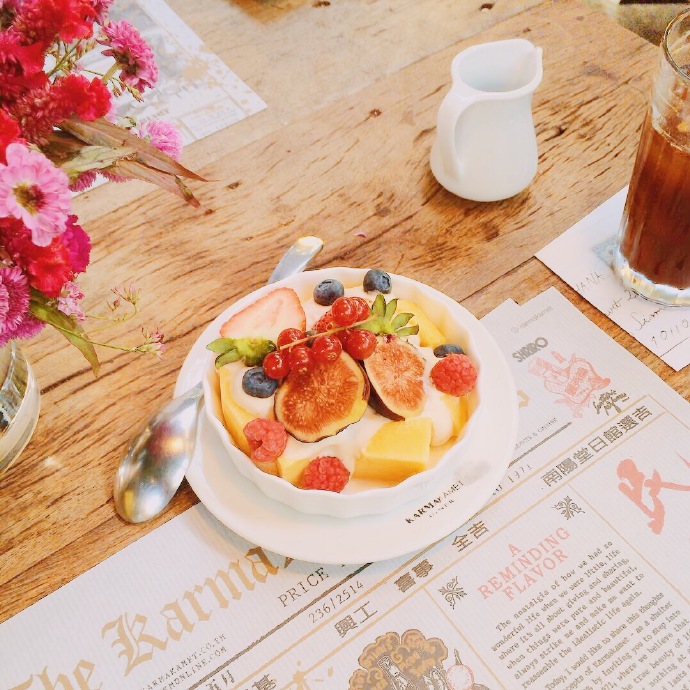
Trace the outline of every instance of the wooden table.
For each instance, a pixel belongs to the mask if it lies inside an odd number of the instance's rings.
[[[112,501],[112,479],[127,440],[142,418],[171,396],[177,374],[189,349],[209,321],[235,299],[263,284],[282,251],[300,234],[317,234],[326,247],[313,266],[378,266],[419,279],[459,300],[479,318],[509,297],[521,303],[553,284],[587,315],[688,399],[690,384],[684,373],[676,373],[590,306],[533,257],[534,253],[625,185],[629,177],[657,49],[576,1],[500,0],[329,0],[170,0],[171,6],[268,105],[268,109],[187,148],[183,161],[214,182],[192,185],[204,208],[198,211],[145,184],[107,185],[78,198],[76,209],[95,246],[84,286],[92,308],[116,284],[131,281],[143,288],[145,321],[162,325],[169,346],[163,362],[105,351],[98,379],[57,333],[48,329],[25,347],[42,387],[42,411],[35,435],[18,463],[0,480],[0,621],[5,620],[198,501],[186,483],[162,517],[135,527],[117,518]],[[538,177],[524,193],[501,203],[475,204],[452,196],[433,179],[428,162],[438,106],[450,83],[451,57],[472,43],[523,36],[544,48],[544,78],[533,103],[540,155]]]

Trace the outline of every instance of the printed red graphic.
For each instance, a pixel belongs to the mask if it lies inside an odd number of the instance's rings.
[[[659,496],[663,489],[683,491],[690,491],[690,486],[676,483],[663,481],[658,471],[654,470],[648,479],[637,467],[634,460],[627,458],[620,462],[617,469],[617,476],[622,480],[619,486],[619,490],[637,505],[650,519],[648,525],[654,534],[660,534],[663,528],[665,519],[665,507]],[[651,508],[646,504],[644,495],[645,489],[651,502]],[[678,455],[690,470],[690,462],[678,454]]]
[[[557,365],[540,358],[531,362],[528,369],[531,374],[543,378],[545,389],[562,397],[555,401],[566,404],[570,407],[574,417],[581,417],[584,409],[592,399],[595,392],[604,388],[609,385],[611,379],[598,375],[590,362],[574,354],[567,360],[560,353],[552,351],[551,355],[556,360]]]

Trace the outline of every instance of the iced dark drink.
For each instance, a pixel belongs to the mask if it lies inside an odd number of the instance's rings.
[[[626,286],[646,297],[663,304],[690,306],[690,10],[678,16],[668,27],[661,46],[660,67],[654,83],[651,106],[644,123],[639,147],[622,219],[618,247],[614,260],[614,268]]]

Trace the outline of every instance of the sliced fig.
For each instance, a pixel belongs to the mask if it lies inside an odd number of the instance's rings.
[[[334,362],[314,362],[313,368],[308,373],[300,373],[297,369],[290,372],[276,391],[274,406],[276,419],[282,423],[289,434],[302,442],[314,442],[334,435],[363,416],[368,403],[370,388],[369,383],[360,365],[344,352]]]
[[[380,414],[395,421],[420,415],[424,407],[426,395],[424,390],[423,375],[425,368],[424,359],[417,349],[405,340],[395,335],[388,334],[378,336],[377,346],[372,355],[363,361],[371,386],[370,404]]]

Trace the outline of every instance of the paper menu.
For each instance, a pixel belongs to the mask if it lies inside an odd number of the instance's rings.
[[[610,263],[627,192],[627,186],[605,202],[536,254],[540,260],[593,305],[677,371],[685,367],[690,361],[690,308],[664,307],[649,301],[622,286],[610,268]]]
[[[51,688],[252,690],[385,687],[393,689],[522,688],[551,689],[678,687],[690,684],[690,601],[687,509],[690,503],[690,439],[688,403],[596,327],[553,288],[523,306],[507,302],[483,320],[511,362],[520,396],[520,432],[513,463],[491,503],[478,515],[420,554],[368,565],[326,566],[290,561],[252,546],[225,530],[200,506],[187,511],[0,627],[3,688],[29,690]]]

